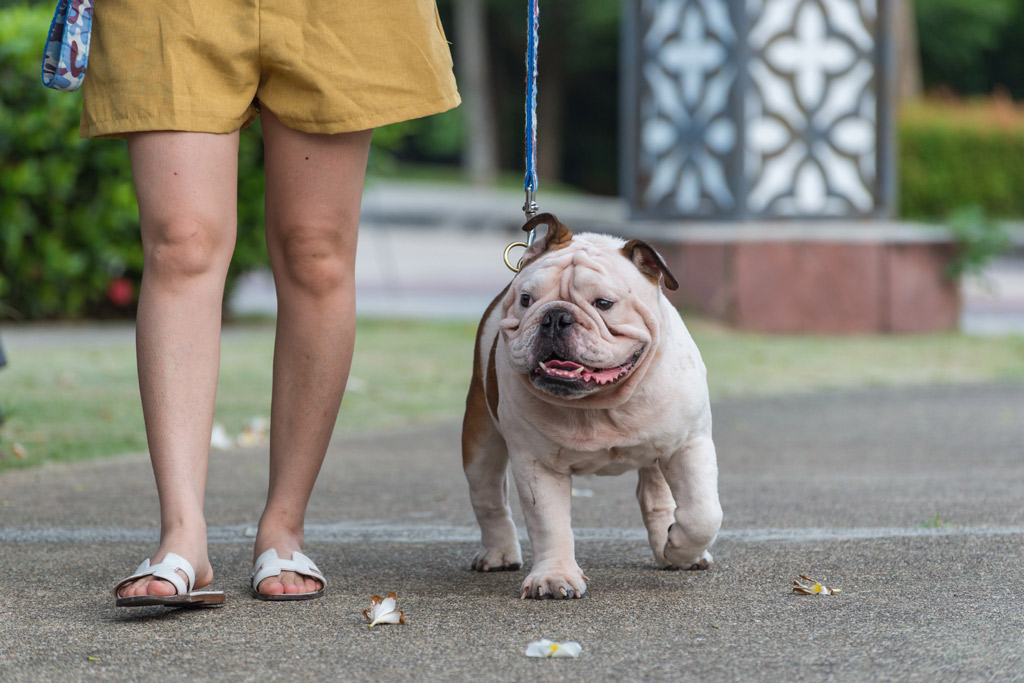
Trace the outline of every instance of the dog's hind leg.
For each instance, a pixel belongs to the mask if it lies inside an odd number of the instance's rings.
[[[464,472],[468,481],[472,505],[481,530],[482,547],[473,558],[472,568],[481,572],[519,569],[522,565],[521,549],[509,502],[508,453],[505,441],[494,425],[485,403],[469,401],[463,425],[462,442]]]
[[[657,562],[665,568],[672,565],[665,557],[664,550],[668,540],[668,531],[674,520],[675,500],[658,464],[656,463],[639,469],[636,496],[639,503],[644,524],[647,530],[650,544]]]

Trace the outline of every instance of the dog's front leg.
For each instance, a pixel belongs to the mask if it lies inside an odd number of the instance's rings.
[[[713,542],[721,526],[722,512],[718,496],[716,455],[714,445],[709,435],[692,438],[685,447],[668,459],[660,461],[660,466],[676,503],[674,522],[668,530],[668,536],[664,551],[664,558],[673,566],[685,569],[706,569],[712,564],[712,557],[707,549]]]
[[[512,469],[524,514],[533,554],[531,571],[522,584],[521,597],[559,599],[582,597],[586,590],[586,578],[576,562],[574,555],[574,540],[571,525],[571,474],[556,471],[528,456],[512,454]]]

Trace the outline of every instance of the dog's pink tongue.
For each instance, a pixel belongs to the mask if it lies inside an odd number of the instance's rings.
[[[541,364],[548,375],[570,379],[580,379],[585,382],[595,381],[599,384],[605,384],[615,380],[625,372],[625,367],[606,369],[593,369],[571,361],[563,360],[551,360]]]
[[[623,369],[621,367],[609,369],[599,370],[594,371],[590,370],[584,370],[583,377],[583,381],[595,381],[600,384],[604,384],[612,381],[616,379],[623,373]]]

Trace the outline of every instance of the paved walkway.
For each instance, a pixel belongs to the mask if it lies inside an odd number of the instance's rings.
[[[216,587],[227,591],[226,607],[197,612],[114,608],[109,588],[155,546],[157,503],[147,460],[141,455],[4,473],[0,478],[0,681],[97,680],[352,680],[557,681],[680,680],[709,681],[1021,680],[1024,676],[1024,458],[1024,384],[868,391],[718,403],[714,406],[725,524],[714,549],[717,564],[707,572],[665,572],[654,567],[633,495],[634,476],[578,478],[573,503],[579,562],[592,580],[586,598],[570,602],[520,601],[517,590],[524,572],[481,575],[467,570],[477,534],[460,465],[457,424],[336,440],[310,506],[306,548],[330,578],[326,598],[309,603],[275,604],[252,600],[245,588],[254,526],[265,491],[267,452],[261,448],[217,453],[212,457],[207,510]],[[361,616],[372,594],[396,590],[408,624],[368,629]],[[584,654],[577,660],[533,660],[523,656],[527,643],[540,637],[581,642]],[[797,596],[790,591],[797,574],[806,574],[843,590],[836,596]]]
[[[434,318],[476,319],[512,276],[501,260],[505,245],[522,239],[522,194],[516,191],[482,190],[452,186],[433,186],[378,183],[366,191],[356,269],[357,307],[360,315],[380,317],[407,316]],[[995,260],[982,277],[964,280],[961,329],[972,334],[1024,334],[1024,250],[1015,256]],[[574,229],[604,231],[621,234],[628,222],[625,206],[616,199],[557,195],[543,198],[542,209],[553,212]],[[262,270],[243,278],[230,305],[234,313],[273,314],[277,308],[270,273]]]
[[[1024,680],[1024,384],[882,390],[722,402],[714,405],[725,527],[714,549],[717,565],[708,572],[664,572],[654,567],[633,495],[634,476],[579,479],[573,505],[579,560],[592,580],[586,599],[563,603],[518,600],[522,572],[478,576],[467,568],[478,537],[460,467],[458,424],[336,439],[311,503],[306,547],[332,582],[324,600],[278,605],[251,600],[246,585],[254,526],[266,488],[267,452],[261,448],[217,453],[212,457],[207,509],[216,587],[228,591],[226,607],[198,612],[114,609],[108,590],[156,544],[157,499],[145,455],[0,474],[0,681],[91,680],[574,680]],[[441,205],[410,228],[401,201],[427,201],[384,190],[378,202],[369,194],[357,274],[363,315],[422,315],[475,318],[509,276],[499,257],[520,219],[516,193],[467,196],[461,220],[436,221]],[[409,624],[368,630],[360,615],[372,594],[396,590]],[[992,267],[1004,294],[994,295],[1004,321],[1024,319],[1019,265],[1012,260]],[[545,205],[569,222],[597,227],[617,215],[615,206],[569,199]],[[581,642],[584,654],[577,660],[532,661],[522,654],[528,642],[541,637]],[[795,596],[790,583],[801,572],[843,589],[838,596]],[[266,283],[255,279],[240,292],[266,306]],[[81,344],[102,344],[121,327],[80,334]],[[510,206],[508,224],[493,220],[496,201]],[[992,295],[969,290],[967,311],[982,311],[973,302]]]

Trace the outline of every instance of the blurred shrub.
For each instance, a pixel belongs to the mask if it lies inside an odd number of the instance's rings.
[[[989,219],[979,206],[965,206],[952,211],[944,222],[950,231],[957,246],[957,256],[947,264],[946,273],[950,278],[956,279],[965,276],[981,276],[986,264],[993,258],[1012,248],[1012,241],[1008,230],[1003,224]]]
[[[123,143],[81,141],[77,138],[80,97],[46,90],[39,81],[41,53],[52,10],[15,7],[0,12],[0,300],[8,311],[25,318],[78,315],[92,306],[104,306],[107,287],[114,278],[137,278],[141,269],[142,255],[137,235],[137,212]]]
[[[1022,15],[1020,0],[915,0],[915,13],[917,21],[921,59],[922,73],[926,88],[942,86],[964,95],[990,93],[999,82],[994,67],[1000,60],[996,58],[998,52],[1009,46],[1020,43],[1018,34],[1011,30]],[[1020,86],[1024,84],[1003,82],[1003,87]]]
[[[901,115],[899,129],[900,214],[907,218],[932,219],[944,217],[960,206],[978,206],[987,214],[999,218],[1024,218],[1024,118],[1024,114],[1007,101],[992,100],[985,102],[961,103],[923,103],[909,107]]]
[[[80,95],[48,91],[39,81],[42,48],[53,9],[48,6],[13,7],[0,10],[0,314],[28,319],[132,314],[142,267],[142,250],[138,232],[138,212],[133,189],[126,145],[119,140],[79,140]],[[229,290],[240,272],[267,261],[263,231],[263,154],[257,126],[241,135],[239,169],[239,235],[228,281]]]
[[[375,129],[373,136],[373,143],[368,164],[368,176],[393,174],[400,164],[458,164],[462,147],[463,129],[462,112],[457,108],[432,116],[393,124]]]

